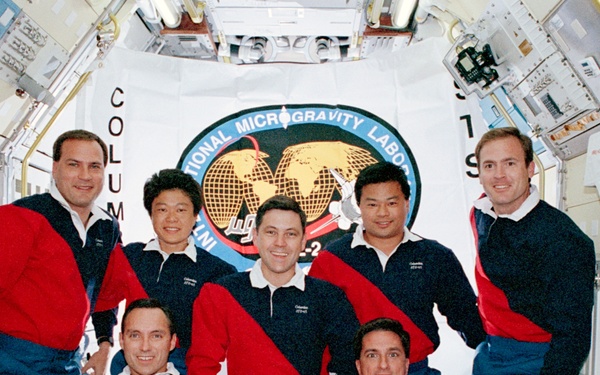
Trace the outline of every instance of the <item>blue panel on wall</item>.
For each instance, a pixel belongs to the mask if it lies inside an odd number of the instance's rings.
[[[0,0],[0,38],[3,37],[6,32],[10,27],[14,21],[21,10],[16,4],[9,0]]]

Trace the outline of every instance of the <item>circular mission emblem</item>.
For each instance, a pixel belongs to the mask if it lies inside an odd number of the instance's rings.
[[[243,270],[251,268],[259,253],[252,243],[252,232],[256,211],[260,204],[273,195],[280,194],[287,195],[297,200],[307,215],[307,247],[300,257],[301,266],[309,264],[325,245],[350,230],[362,219],[353,193],[356,176],[366,166],[381,161],[389,161],[402,167],[408,178],[411,189],[410,209],[406,226],[411,227],[418,211],[421,187],[418,169],[411,151],[395,128],[371,113],[348,106],[304,105],[278,105],[245,110],[229,116],[208,127],[189,144],[179,160],[178,168],[193,176],[201,185],[205,201],[194,232],[196,244]]]

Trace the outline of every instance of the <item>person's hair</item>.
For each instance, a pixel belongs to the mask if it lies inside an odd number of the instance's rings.
[[[475,150],[475,155],[479,169],[480,159],[480,154],[483,147],[488,143],[495,140],[513,137],[517,139],[520,143],[525,155],[525,162],[528,167],[533,160],[533,149],[532,140],[527,136],[521,133],[518,128],[510,127],[494,128],[490,130],[483,135],[477,144]]]
[[[355,185],[354,190],[356,201],[359,205],[362,194],[363,187],[367,185],[389,182],[398,182],[406,200],[410,198],[410,186],[403,170],[398,166],[390,162],[384,161],[367,166],[358,174]]]
[[[161,304],[159,300],[152,298],[145,298],[133,301],[126,309],[122,318],[121,325],[121,332],[124,333],[126,320],[128,316],[133,310],[138,309],[154,309],[154,308],[162,310],[166,317],[168,322],[170,334],[172,335],[176,333],[176,329],[173,318],[173,314],[169,308]]]
[[[58,137],[55,141],[53,147],[53,161],[59,162],[62,155],[62,146],[65,141],[70,140],[94,141],[98,143],[102,149],[103,155],[103,162],[106,167],[108,160],[108,150],[106,145],[104,141],[97,135],[91,132],[84,130],[80,129],[76,129],[65,132]]]
[[[150,177],[145,183],[143,195],[144,206],[150,215],[152,214],[152,204],[158,195],[160,195],[163,191],[179,189],[190,198],[193,205],[193,212],[196,216],[201,209],[203,203],[200,186],[196,180],[190,175],[178,169],[163,169]]]
[[[270,210],[276,209],[288,211],[292,211],[298,214],[300,218],[303,232],[306,227],[307,216],[300,206],[299,203],[292,198],[282,195],[277,195],[268,199],[260,205],[257,211],[255,221],[255,228],[258,230],[262,222],[264,215]]]
[[[402,324],[396,320],[389,318],[377,318],[370,321],[361,326],[354,337],[353,344],[355,359],[359,361],[363,347],[363,338],[369,333],[376,331],[388,331],[394,333],[399,337],[403,347],[406,358],[410,357],[410,338],[408,332],[404,330]]]

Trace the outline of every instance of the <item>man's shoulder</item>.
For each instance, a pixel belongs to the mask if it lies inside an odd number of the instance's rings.
[[[525,216],[524,225],[528,228],[535,231],[539,230],[540,226],[544,227],[546,234],[550,229],[554,230],[558,230],[557,234],[562,232],[563,233],[567,230],[574,230],[579,232],[580,230],[573,220],[564,212],[542,200],[540,200],[538,204]]]
[[[32,209],[38,211],[41,209],[58,204],[58,202],[48,193],[42,193],[40,194],[36,194],[29,196],[21,198],[13,202],[12,205],[25,208]]]
[[[43,194],[26,197],[5,205],[0,205],[0,216],[5,232],[3,237],[13,237],[16,241],[18,236],[14,237],[18,231],[22,235],[36,232],[44,228],[49,229],[56,218],[61,218],[61,211],[53,204],[51,196]]]
[[[63,209],[59,202],[54,199],[49,193],[41,193],[19,199],[9,204],[0,206],[0,214],[10,216],[13,223],[35,220],[40,219],[46,223],[64,219],[69,216],[67,211]]]
[[[312,293],[317,293],[321,295],[334,295],[336,294],[345,295],[342,289],[332,283],[328,281],[307,275],[305,278],[305,286],[306,284],[305,290]]]
[[[544,201],[540,201],[539,203],[526,217],[531,219],[524,223],[530,231],[536,231],[541,234],[553,232],[554,236],[548,236],[544,235],[547,240],[553,242],[558,238],[565,238],[569,243],[574,240],[581,241],[589,245],[593,248],[593,242],[569,216],[564,212]]]
[[[226,275],[212,282],[213,283],[221,286],[227,289],[236,288],[241,288],[247,286],[251,287],[249,275],[249,272],[237,272],[230,274]]]
[[[237,270],[234,266],[219,257],[200,247],[196,246],[197,257],[196,257],[198,265],[204,268],[210,268],[222,271],[223,272],[231,274],[236,272]]]
[[[538,204],[525,216],[542,215],[549,218],[555,219],[558,218],[561,220],[565,220],[572,221],[565,212],[562,211],[543,200],[539,200]]]
[[[122,246],[123,253],[129,258],[138,258],[143,256],[144,254],[143,250],[146,244],[142,242],[135,242]]]
[[[334,254],[339,254],[352,248],[351,247],[354,233],[350,232],[345,234],[341,237],[327,244],[324,249]]]
[[[416,248],[423,249],[427,251],[447,253],[445,252],[452,252],[450,249],[440,243],[436,240],[422,237],[418,236],[421,238],[417,241],[409,241],[402,245],[408,245],[412,246]]]

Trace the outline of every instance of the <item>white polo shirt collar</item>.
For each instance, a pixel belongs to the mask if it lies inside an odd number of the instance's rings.
[[[295,273],[293,277],[285,284],[279,287],[273,285],[265,278],[261,268],[262,260],[258,259],[255,263],[250,272],[250,279],[252,287],[261,289],[267,286],[270,288],[271,292],[279,288],[291,287],[295,287],[303,292],[305,289],[305,275],[297,262],[295,265]]]
[[[193,237],[190,235],[188,238],[188,244],[184,250],[180,252],[175,252],[178,254],[182,253],[188,257],[194,262],[196,262],[197,256],[197,251]],[[163,261],[167,259],[170,254],[165,252],[160,248],[160,244],[158,238],[154,238],[147,243],[142,251],[157,251],[163,256]]]
[[[54,180],[52,180],[50,191],[51,196],[61,204],[69,213],[73,223],[84,246],[87,238],[87,229],[93,226],[93,224],[99,220],[112,220],[112,218],[104,211],[94,204],[91,210],[91,214],[86,227],[84,225],[82,220],[77,212],[72,209],[58,189]]]
[[[516,222],[517,222],[526,216],[539,203],[540,199],[539,191],[535,185],[530,185],[530,194],[526,199],[516,211],[510,214],[505,214],[497,215],[493,209],[493,205],[489,197],[485,196],[475,201],[474,204],[475,208],[479,209],[484,213],[494,218],[507,218]]]
[[[363,224],[359,224],[356,229],[351,244],[351,249],[360,246],[364,246],[371,249],[375,250],[384,271],[389,258],[400,248],[400,245],[409,241],[415,242],[423,239],[421,237],[413,233],[405,226],[403,230],[404,231],[404,235],[402,240],[389,255],[386,254],[381,250],[373,246],[367,242],[364,238],[364,228]]]

